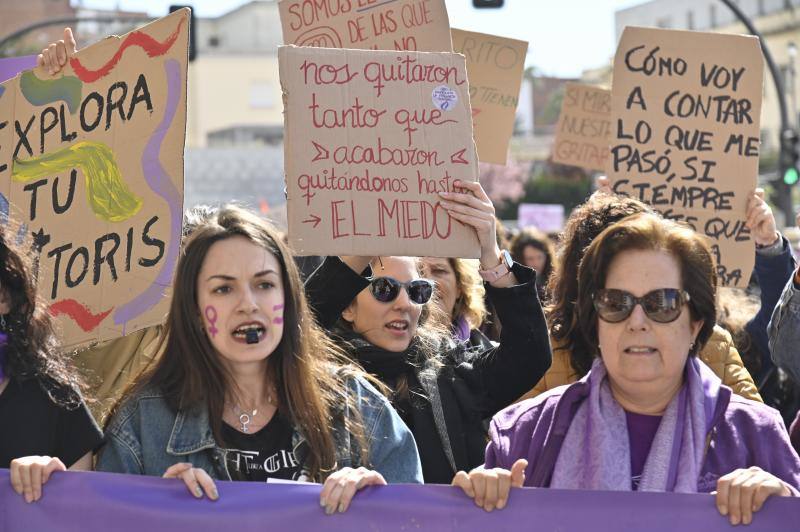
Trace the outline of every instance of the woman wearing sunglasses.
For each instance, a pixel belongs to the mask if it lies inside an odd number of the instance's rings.
[[[769,496],[797,496],[800,485],[800,460],[789,444],[787,433],[777,412],[762,404],[733,394],[696,356],[712,333],[716,314],[716,271],[710,250],[704,239],[691,230],[649,213],[629,218],[605,230],[589,247],[579,269],[578,323],[588,344],[594,346],[595,360],[589,373],[580,381],[553,390],[501,412],[492,420],[485,469],[459,473],[453,481],[487,510],[506,505],[510,485],[569,489],[663,491],[689,493],[715,493],[717,509],[734,524],[748,524]]]
[[[491,202],[479,184],[465,182],[456,185],[467,191],[442,195],[442,203],[454,220],[474,228],[481,246],[481,274],[487,282],[486,289],[504,326],[499,347],[473,352],[465,344],[454,341],[445,320],[436,319],[436,308],[430,302],[435,283],[419,276],[417,259],[405,257],[329,257],[306,283],[307,296],[321,323],[368,372],[378,377],[392,389],[392,402],[414,435],[420,454],[424,478],[427,483],[449,483],[456,471],[482,464],[486,440],[485,419],[509,404],[537,381],[549,365],[551,356],[543,313],[536,294],[534,271],[515,263],[507,262],[508,253],[501,254],[496,242],[494,212]]]

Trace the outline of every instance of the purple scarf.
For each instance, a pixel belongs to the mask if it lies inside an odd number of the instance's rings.
[[[555,466],[551,483],[551,488],[631,491],[631,471],[629,441],[625,412],[613,397],[607,377],[607,371],[601,360],[597,358],[588,376],[590,387],[590,394],[578,408],[568,430]],[[684,372],[684,384],[667,407],[646,460],[639,486],[640,491],[696,493],[698,480],[704,457],[706,439],[720,384],[719,380],[701,379],[702,365],[695,357],[689,357]]]
[[[468,341],[470,338],[470,334],[471,330],[469,324],[466,319],[462,316],[461,316],[455,320],[452,325],[453,333],[458,340],[462,342]]]

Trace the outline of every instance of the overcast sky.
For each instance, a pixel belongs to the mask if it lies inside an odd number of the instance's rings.
[[[619,9],[643,3],[645,0],[505,0],[505,7],[501,9],[473,9],[471,0],[446,0],[451,26],[462,29],[478,31],[529,41],[528,65],[534,65],[546,74],[567,77],[578,77],[584,69],[605,65],[614,53],[615,45],[614,12]],[[81,0],[84,7],[111,8],[118,7],[125,10],[146,11],[153,15],[165,15],[169,5],[181,3],[174,0]],[[199,17],[216,17],[250,0],[195,0],[187,3],[193,6]]]

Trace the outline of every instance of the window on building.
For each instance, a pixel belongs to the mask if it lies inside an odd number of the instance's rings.
[[[716,28],[717,26],[717,13],[716,6],[714,5],[710,5],[709,8],[709,24],[710,28]]]
[[[273,107],[274,103],[272,87],[270,83],[265,81],[252,81],[250,87],[250,107],[256,109],[267,109]]]
[[[686,15],[686,25],[687,29],[691,30],[695,30],[694,14],[692,11],[688,11]]]
[[[210,47],[218,47],[220,43],[219,37],[215,36],[211,36],[208,41],[209,48]]]
[[[657,27],[666,29],[671,28],[671,21],[670,17],[665,17],[657,19],[656,24]]]
[[[763,0],[757,0],[757,15],[762,16],[766,14],[765,1]]]

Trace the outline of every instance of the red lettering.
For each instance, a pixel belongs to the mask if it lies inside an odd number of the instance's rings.
[[[416,127],[412,127],[412,123],[416,126],[423,125],[440,125],[448,123],[459,123],[454,119],[446,119],[442,118],[442,111],[438,109],[426,109],[416,110],[400,109],[395,112],[394,117],[396,124],[404,126],[403,131],[407,132],[408,146],[412,146],[412,134],[419,129]]]
[[[344,199],[339,201],[331,201],[331,214],[333,239],[349,236],[349,233],[344,233],[340,232],[339,227],[339,223],[345,220],[345,218],[339,216],[338,209],[338,205],[344,203]]]
[[[311,71],[314,85],[344,84],[348,83],[358,75],[358,72],[350,73],[350,65],[346,64],[338,67],[328,64],[319,65],[306,59],[300,67],[304,75],[304,84],[309,85],[309,71]]]
[[[377,126],[381,116],[388,112],[385,110],[379,110],[372,108],[365,109],[356,96],[355,101],[349,108],[340,110],[334,109],[321,109],[316,99],[316,93],[312,93],[312,104],[308,107],[312,113],[312,121],[315,128],[325,128],[329,129],[338,128],[373,128]]]

